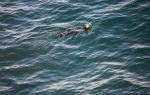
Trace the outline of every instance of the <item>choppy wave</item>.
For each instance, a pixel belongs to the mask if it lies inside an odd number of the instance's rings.
[[[149,95],[150,81],[149,63],[150,61],[150,33],[149,20],[150,22],[149,11],[150,2],[144,0],[122,0],[118,1],[114,0],[92,0],[94,1],[86,0],[83,1],[79,0],[1,0],[0,3],[0,94],[5,95],[82,95]],[[56,32],[65,31],[61,28],[75,28],[82,27],[86,23],[91,23],[93,26],[92,31],[88,35],[81,33],[75,36],[71,36],[60,38],[55,36]]]

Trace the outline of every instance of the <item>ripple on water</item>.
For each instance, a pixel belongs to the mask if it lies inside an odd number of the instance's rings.
[[[140,95],[149,95],[150,82],[149,79],[149,39],[149,11],[148,13],[149,3],[145,1],[133,0],[123,0],[119,1],[109,0],[93,0],[92,2],[89,0],[85,1],[73,0],[15,0],[1,0],[0,3],[0,71],[0,94],[7,95],[11,94],[26,95],[30,94],[35,95],[42,95],[40,94],[49,95],[95,95],[127,95],[131,94]],[[59,38],[55,36],[56,32],[60,32],[64,31],[64,28],[81,28],[85,23],[91,23],[93,26],[92,32],[87,35],[83,33],[75,36]]]

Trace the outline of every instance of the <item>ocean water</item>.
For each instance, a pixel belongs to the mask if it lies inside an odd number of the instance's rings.
[[[0,95],[150,95],[150,4],[149,0],[0,0]],[[59,38],[54,35],[58,32],[65,31],[61,28],[76,28],[81,27],[86,23],[92,23],[92,31],[88,34],[80,33],[75,36],[68,36]]]

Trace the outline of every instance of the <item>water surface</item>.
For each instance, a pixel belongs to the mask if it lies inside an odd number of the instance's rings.
[[[0,3],[0,95],[150,95],[150,45],[150,9],[150,2],[146,0],[77,0],[1,0]],[[58,27],[73,28],[81,27],[86,23],[90,23],[94,26],[92,30],[89,34],[81,33],[75,36],[59,38],[55,37],[55,33],[63,31],[64,30]]]

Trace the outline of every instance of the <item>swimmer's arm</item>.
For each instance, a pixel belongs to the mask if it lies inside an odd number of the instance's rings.
[[[65,34],[64,32],[57,32],[56,35],[57,36],[61,37],[66,35]]]

